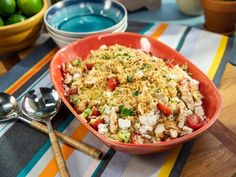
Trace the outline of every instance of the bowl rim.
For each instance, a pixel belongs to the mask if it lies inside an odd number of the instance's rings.
[[[48,5],[47,0],[42,0],[43,2],[43,6],[41,10],[37,13],[29,18],[28,18],[24,21],[17,23],[0,27],[0,32],[6,30],[10,30],[18,28],[27,24],[29,24],[35,20],[36,19],[42,17],[40,16],[44,17],[43,16],[46,11],[48,7]]]
[[[72,32],[60,30],[56,28],[51,26],[47,21],[47,17],[49,12],[56,6],[60,6],[64,3],[71,1],[74,1],[72,0],[63,0],[65,1],[60,1],[53,5],[49,8],[48,9],[44,15],[44,21],[45,25],[51,29],[51,30],[56,32],[57,33],[62,34],[66,36],[69,35],[71,38],[72,36],[76,37],[76,35],[92,35],[98,33],[104,32],[105,33],[117,28],[119,26],[126,20],[128,19],[128,14],[127,10],[123,4],[116,0],[109,0],[112,2],[118,5],[123,9],[125,13],[124,12],[124,17],[119,22],[112,26],[111,27],[96,31],[88,32]],[[85,2],[89,3],[89,0],[88,2],[84,0]],[[79,2],[77,3],[82,3],[80,2]],[[106,0],[102,0],[104,1]]]
[[[88,36],[69,37],[65,36],[64,36],[54,32],[55,31],[53,31],[47,26],[44,27],[46,28],[49,35],[51,36],[51,35],[56,38],[61,40],[65,40],[67,42],[75,42],[73,41],[86,37]],[[122,23],[120,27],[113,31],[112,30],[112,34],[114,32],[124,32],[127,28],[128,24],[127,22],[123,24]],[[72,41],[69,41],[70,40]]]
[[[58,54],[59,55],[65,50],[69,47],[71,47],[84,40],[95,39],[104,37],[109,36],[120,36],[118,37],[125,35],[136,37],[144,37],[146,38],[153,43],[158,43],[168,48],[177,52],[177,55],[182,57],[182,59],[196,69],[198,73],[202,75],[204,80],[208,80],[207,81],[212,87],[216,92],[217,98],[219,104],[217,105],[216,110],[209,121],[203,126],[197,130],[187,135],[166,141],[162,142],[150,143],[141,144],[125,143],[114,141],[103,135],[98,132],[91,127],[84,118],[81,117],[74,109],[66,98],[65,99],[64,93],[59,92],[59,94],[63,101],[66,105],[67,107],[79,121],[104,143],[106,143],[113,146],[118,146],[124,148],[130,147],[131,148],[160,147],[167,147],[175,145],[184,143],[185,142],[195,138],[206,131],[208,128],[212,126],[214,122],[218,119],[222,106],[222,99],[220,94],[213,82],[209,79],[207,75],[204,73],[194,64],[188,59],[180,53],[177,51],[171,48],[165,44],[150,37],[145,35],[134,33],[129,32],[125,32],[123,33],[101,34],[89,36],[82,39],[78,41],[76,41],[60,49],[54,56],[50,64],[50,76],[54,86],[56,90],[59,90],[59,87],[53,77],[52,71],[55,66],[53,66],[54,61],[58,60],[57,59]]]

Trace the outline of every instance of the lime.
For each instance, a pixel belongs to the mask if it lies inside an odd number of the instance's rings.
[[[15,10],[16,6],[15,0],[0,0],[0,15],[3,16],[7,16],[13,14]]]
[[[27,18],[22,15],[16,14],[14,14],[12,15],[7,19],[6,24],[7,25],[8,25],[20,22],[24,21],[24,20]]]
[[[4,24],[4,23],[2,18],[0,16],[0,27],[5,25]]]
[[[29,17],[32,16],[38,12],[42,9],[42,0],[17,0],[17,4],[20,10],[24,15]]]

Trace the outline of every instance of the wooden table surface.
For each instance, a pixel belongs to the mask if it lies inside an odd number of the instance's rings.
[[[213,135],[209,130],[208,132],[196,139],[190,155],[188,158],[182,173],[182,177],[236,177],[236,153],[231,149],[232,143],[225,145],[225,141],[219,140],[222,137],[217,137]],[[220,115],[219,120],[228,128],[234,133],[234,138],[236,138],[236,67],[232,66],[231,64],[227,64],[226,69],[222,78],[219,89],[222,97],[222,111]],[[236,147],[233,148],[236,150]]]
[[[227,64],[226,69],[222,78],[219,89],[222,96],[223,108],[218,121],[217,125],[213,125],[212,129],[203,135],[196,139],[196,140],[182,172],[182,177],[236,177],[236,112],[236,67],[232,66],[231,64]],[[7,71],[15,64],[20,61],[20,57],[14,57],[4,62],[0,62],[0,75],[4,74]]]

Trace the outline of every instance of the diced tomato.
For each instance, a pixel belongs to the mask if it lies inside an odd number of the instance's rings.
[[[108,88],[113,91],[114,91],[116,87],[117,87],[119,83],[117,79],[115,77],[111,77],[113,78],[108,79],[107,84]]]
[[[169,116],[171,113],[172,115],[172,110],[165,105],[159,102],[159,104],[158,102],[156,106],[157,108],[157,109],[161,111],[164,115]]]
[[[69,92],[69,95],[76,95],[78,92],[78,88],[76,87],[72,88],[70,88],[68,92]]]
[[[85,65],[87,69],[87,70],[91,70],[93,68],[94,64],[90,63],[89,63],[85,64]]]
[[[92,114],[91,112],[90,116],[96,116],[96,117],[100,115],[100,111],[99,113],[98,108],[97,106],[93,106],[92,110]]]
[[[171,61],[167,60],[166,63],[167,66],[171,68],[173,68],[175,66]]]
[[[193,115],[189,115],[186,120],[188,126],[193,129],[195,130],[200,128],[203,124],[203,121],[198,115],[194,114]]]
[[[90,123],[90,126],[94,128],[96,130],[98,130],[98,125],[100,124],[104,124],[104,122],[105,124],[104,119],[99,119],[95,120],[91,119],[89,125]]]

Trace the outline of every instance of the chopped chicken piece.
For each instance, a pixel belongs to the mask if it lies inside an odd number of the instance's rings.
[[[103,114],[103,116],[105,123],[109,124],[110,120],[109,115]]]
[[[148,142],[148,139],[144,137],[139,133],[138,132],[134,132],[132,135],[132,143],[137,144],[143,144]]]
[[[113,107],[111,108],[110,117],[110,132],[112,133],[116,133],[118,128],[118,117],[116,111],[117,110]]]
[[[177,138],[178,134],[177,130],[171,129],[168,131],[172,139],[173,138]]]
[[[178,129],[178,128],[175,122],[173,121],[164,121],[164,125],[166,129]]]
[[[201,100],[197,100],[196,102],[195,100],[195,108],[197,106],[201,106],[202,105],[202,101]]]
[[[181,98],[185,103],[190,110],[194,110],[194,101],[192,95],[189,90],[180,86],[178,86],[178,88],[181,94]]]
[[[182,127],[183,131],[184,134],[189,134],[193,132],[193,129],[187,126],[183,126],[183,129]]]
[[[157,138],[162,138],[160,139],[164,138],[164,133],[166,129],[165,128],[164,124],[158,124],[155,129],[155,134]]]
[[[195,112],[199,117],[203,117],[204,115],[204,110],[202,106],[196,106],[195,108]]]
[[[178,127],[181,128],[184,126],[186,118],[185,115],[185,106],[183,102],[179,102],[177,106],[178,108],[178,116],[177,117]]]
[[[90,86],[96,83],[96,79],[94,78],[86,78],[88,79],[84,80],[85,85]]]
[[[73,77],[73,81],[75,81],[81,77],[82,76],[80,72],[79,74],[78,72],[74,74]]]
[[[73,79],[72,74],[71,76],[68,72],[67,74],[66,72],[64,82],[65,84],[69,84],[72,83]]]
[[[76,111],[79,113],[81,113],[87,108],[88,102],[89,101],[85,100],[80,102],[79,103],[76,108]]]
[[[168,101],[168,97],[164,95],[166,94],[163,93],[158,93],[156,96],[156,100],[157,98],[158,102],[163,102],[161,103],[166,104]]]

